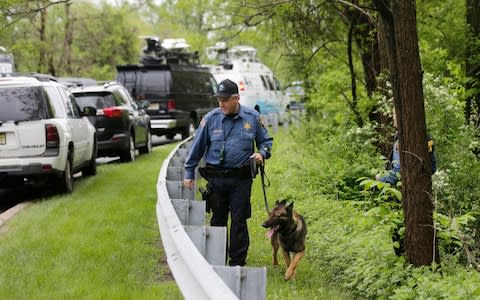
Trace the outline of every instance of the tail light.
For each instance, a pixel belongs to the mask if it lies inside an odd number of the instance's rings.
[[[47,148],[54,148],[59,147],[59,136],[58,131],[55,125],[51,124],[47,124],[45,125],[46,137],[46,144]]]
[[[167,102],[167,111],[175,110],[176,108],[176,103],[174,99],[168,99]]]
[[[245,91],[245,83],[243,81],[239,81],[238,87],[240,91]]]
[[[118,118],[122,117],[124,109],[125,108],[119,107],[108,107],[110,108],[105,108],[101,110],[97,111],[99,115],[103,115],[110,118]]]

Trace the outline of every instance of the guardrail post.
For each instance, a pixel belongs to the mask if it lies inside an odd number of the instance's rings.
[[[205,201],[200,201],[180,199],[172,199],[172,204],[180,221],[182,225],[200,225],[198,226],[204,225],[205,221],[205,209],[206,205]]]
[[[226,261],[226,227],[208,226],[184,226],[185,230],[199,251],[211,265],[224,265]]]
[[[183,181],[171,180],[166,180],[166,182],[168,193],[171,199],[183,199],[194,200],[195,198],[195,189],[190,189],[186,187],[183,185]]]
[[[236,267],[222,266],[213,266],[214,269],[236,295],[240,299],[250,300],[265,299],[266,295],[266,267],[256,268],[234,266]]]
[[[164,162],[160,171],[157,187],[157,218],[168,264],[185,299],[212,299],[216,300],[253,299],[265,299],[266,289],[266,268],[238,267],[230,267],[224,266],[226,259],[226,251],[227,227],[205,226],[205,201],[195,201],[195,189],[191,190],[183,186],[184,165],[191,139],[181,143],[169,156]]]

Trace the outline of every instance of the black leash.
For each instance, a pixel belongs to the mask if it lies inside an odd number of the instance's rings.
[[[267,213],[268,215],[270,212],[268,206],[267,195],[266,197],[266,192],[265,188],[270,186],[270,181],[266,175],[265,173],[264,164],[262,164],[258,167],[260,167],[260,173],[261,177],[262,187],[264,198],[265,205]],[[266,186],[265,181],[265,176],[267,179],[268,183]]]

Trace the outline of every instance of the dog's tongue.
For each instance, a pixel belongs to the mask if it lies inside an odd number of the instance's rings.
[[[273,227],[271,227],[267,233],[265,235],[266,237],[271,238],[273,235],[275,231],[275,228]]]

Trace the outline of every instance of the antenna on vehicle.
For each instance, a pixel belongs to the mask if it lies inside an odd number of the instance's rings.
[[[156,36],[143,36],[146,42],[146,46],[144,47],[140,58],[140,62],[146,65],[159,64],[199,64],[199,56],[198,51],[188,52],[187,50],[190,46],[183,38],[175,39],[169,38],[162,41]]]
[[[258,62],[258,59],[256,57],[256,49],[250,46],[242,45],[236,46],[232,48],[228,48],[225,42],[217,42],[214,46],[206,47],[206,53],[208,58],[213,60],[214,59],[219,60],[221,64],[231,64],[233,60],[241,60],[245,62]]]

